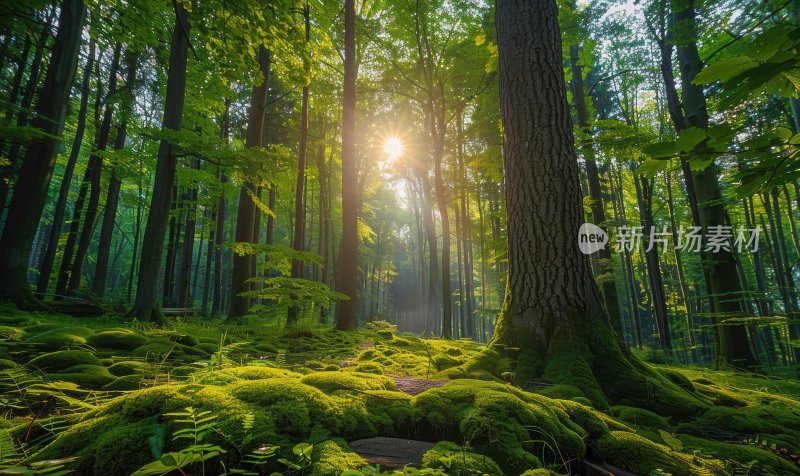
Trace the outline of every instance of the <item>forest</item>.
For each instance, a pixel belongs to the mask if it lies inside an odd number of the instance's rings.
[[[800,475],[800,0],[3,0],[0,4],[0,475],[175,475],[364,476],[371,475],[530,476]]]

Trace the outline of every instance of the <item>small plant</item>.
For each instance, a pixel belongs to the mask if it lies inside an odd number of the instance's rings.
[[[282,464],[291,470],[303,472],[312,464],[311,456],[313,451],[314,445],[309,443],[299,443],[293,447],[294,460],[293,461],[283,458],[279,458],[278,462]]]
[[[208,411],[198,411],[192,407],[187,407],[184,411],[167,413],[166,416],[179,417],[175,422],[189,425],[173,433],[172,440],[191,440],[189,446],[180,451],[163,454],[157,461],[149,463],[133,473],[133,476],[142,476],[163,475],[175,470],[180,470],[185,466],[201,464],[200,474],[205,474],[204,462],[227,452],[217,445],[203,443],[203,438],[214,430],[213,421],[217,418]]]

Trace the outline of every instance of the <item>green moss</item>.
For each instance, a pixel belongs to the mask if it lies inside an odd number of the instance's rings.
[[[691,392],[695,392],[696,390],[694,386],[690,380],[683,374],[675,370],[667,368],[661,368],[657,370],[668,379],[680,387],[686,390]]]
[[[0,340],[9,340],[13,341],[22,339],[25,334],[22,330],[16,327],[10,326],[0,325]]]
[[[384,373],[383,367],[376,363],[372,362],[359,362],[354,368],[355,372],[367,373],[379,375],[383,375]],[[328,370],[326,366],[325,370]]]
[[[676,476],[681,475],[704,474],[709,472],[716,473],[722,473],[723,468],[719,461],[710,460],[677,452],[666,446],[655,443],[637,434],[623,431],[612,431],[596,440],[595,447],[598,454],[607,462],[622,469],[638,474],[646,475],[655,470],[660,469]]]
[[[528,470],[521,474],[521,476],[557,476],[559,473],[554,472],[548,469],[542,468]]]
[[[300,378],[301,375],[291,371],[262,365],[249,365],[247,366],[235,367],[207,372],[199,372],[192,375],[190,380],[193,382],[208,385],[224,385],[241,380],[257,380],[275,378],[284,378],[291,377]]]
[[[687,435],[679,434],[677,436],[684,446],[684,451],[690,452],[696,451],[702,456],[719,459],[734,461],[738,463],[739,468],[749,467],[748,474],[791,474],[797,471],[797,467],[774,453],[757,447],[741,444],[733,444],[709,440]],[[751,462],[757,462],[751,466]]]
[[[535,393],[552,398],[566,400],[577,398],[585,398],[585,394],[579,389],[571,385],[557,384],[537,389]]]
[[[462,364],[461,360],[458,360],[447,354],[439,354],[434,356],[432,360],[433,364],[438,371],[445,370],[452,367]]]
[[[132,350],[145,344],[148,339],[141,335],[131,331],[123,331],[111,330],[97,333],[88,337],[87,341],[92,347],[127,350]]]
[[[28,365],[42,370],[51,371],[60,371],[76,365],[86,364],[87,365],[101,365],[100,360],[93,354],[87,351],[81,350],[64,350],[41,355],[31,360]]]
[[[630,423],[634,425],[647,427],[653,429],[662,429],[666,431],[671,431],[671,427],[666,419],[654,413],[647,410],[634,407],[622,406],[615,406],[610,409],[611,414],[626,422]]]
[[[461,365],[439,372],[435,377],[441,379],[449,379],[468,378],[473,379],[499,381],[498,376],[511,370],[511,366],[509,360],[501,355],[495,350],[488,348],[483,348],[481,351],[469,358]]]
[[[610,428],[619,429],[626,429],[621,425],[603,413],[595,411],[591,406],[571,400],[565,400],[560,402],[561,405],[569,416],[570,419],[578,425],[592,437],[597,437],[608,432]]]
[[[144,362],[138,361],[122,361],[113,364],[108,367],[109,372],[113,375],[119,377],[137,374],[142,374],[150,368],[150,365]]]
[[[109,373],[107,368],[99,365],[82,364],[70,367],[57,374],[47,374],[51,380],[59,380],[74,383],[85,389],[100,389],[115,380],[115,377]]]
[[[323,441],[315,444],[312,452],[312,456],[311,476],[322,476],[337,475],[346,470],[359,470],[369,465],[364,459],[354,452],[344,440],[336,438]]]
[[[561,352],[550,359],[544,369],[543,374],[546,379],[559,383],[563,385],[568,385],[581,390],[582,395],[570,395],[573,396],[584,396],[590,400],[597,408],[603,409],[607,408],[606,397],[602,392],[592,370],[581,355],[570,352]]]
[[[423,467],[443,470],[450,476],[480,476],[484,475],[497,476],[503,476],[503,472],[494,460],[487,456],[466,451],[460,446],[452,442],[444,441],[438,443],[423,455]]]
[[[169,339],[178,343],[189,347],[193,347],[198,346],[199,342],[198,338],[192,335],[184,334],[177,334],[173,336]]]
[[[506,472],[519,473],[530,467],[537,467],[544,463],[563,463],[563,458],[582,457],[585,452],[583,439],[587,433],[572,421],[559,401],[528,393],[504,384],[463,379],[453,381],[442,387],[431,389],[414,397],[412,403],[422,420],[432,427],[434,431],[450,440],[460,441],[468,440],[483,453],[490,455]]]
[[[166,357],[169,359],[179,359],[185,356],[200,357],[208,357],[209,354],[198,348],[190,347],[175,342],[159,339],[155,339],[147,343],[132,350],[129,355],[135,357],[143,357],[154,360],[161,360]]]
[[[86,339],[75,335],[58,332],[46,332],[48,333],[38,334],[23,342],[30,344],[35,345],[39,348],[46,351],[53,351],[72,348],[78,348],[86,344]]]
[[[302,383],[315,387],[326,392],[332,392],[341,390],[350,391],[381,390],[394,390],[396,387],[393,379],[385,376],[372,374],[364,374],[357,372],[316,372],[304,376],[301,380]]]

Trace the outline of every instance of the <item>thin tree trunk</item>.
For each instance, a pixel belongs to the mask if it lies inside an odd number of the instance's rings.
[[[259,48],[259,59],[262,81],[260,85],[254,87],[251,98],[245,142],[246,147],[261,147],[267,101],[270,72],[270,53],[262,44]],[[231,303],[228,319],[236,319],[248,314],[250,307],[250,298],[241,294],[250,291],[251,287],[247,280],[254,277],[253,258],[249,255],[234,254],[233,261],[231,293]],[[240,189],[240,194],[236,225],[235,242],[249,243],[253,242],[256,207],[250,196],[255,187],[248,183],[243,183]]]
[[[171,206],[177,163],[176,151],[168,141],[162,140],[160,144],[150,208],[142,245],[140,270],[138,276],[136,301],[131,314],[141,321],[163,322],[164,317],[160,310],[158,291],[164,239]],[[177,131],[181,128],[185,97],[186,71],[190,31],[187,10],[180,3],[174,3],[176,20],[172,35],[164,112],[163,127]]]
[[[80,285],[83,265],[87,255],[92,236],[94,231],[101,191],[101,171],[103,163],[103,157],[94,153],[90,157],[84,179],[89,185],[90,189],[86,212],[74,258],[69,275],[69,281],[66,290],[68,294],[77,291]],[[113,56],[112,63],[109,73],[109,85],[105,108],[98,139],[96,152],[105,150],[109,139],[113,110],[113,106],[107,99],[116,93],[117,75],[120,57],[121,45],[117,44]]]
[[[338,303],[336,318],[336,329],[349,330],[356,328],[358,304],[357,297],[358,251],[358,233],[357,229],[358,213],[358,192],[354,184],[358,183],[358,176],[355,137],[355,121],[356,99],[355,90],[357,73],[356,54],[355,21],[356,17],[355,0],[344,0],[344,7],[344,73],[343,96],[342,141],[342,233],[339,264],[336,277],[336,290],[349,298]]]
[[[105,294],[106,276],[108,268],[108,257],[117,213],[122,183],[115,167],[111,172],[104,211],[102,225],[98,245],[96,268],[93,289],[96,295],[101,297]],[[116,151],[124,149],[127,135],[127,125],[130,116],[137,71],[138,61],[135,53],[126,50],[126,62],[127,68],[124,93],[125,97],[120,111],[122,117],[117,127],[114,147]]]

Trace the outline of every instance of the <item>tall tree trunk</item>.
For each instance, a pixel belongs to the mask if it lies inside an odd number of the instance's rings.
[[[63,228],[63,224],[69,190],[76,163],[79,156],[84,134],[90,89],[90,82],[95,60],[95,41],[90,40],[88,57],[84,68],[81,86],[81,96],[76,129],[72,147],[64,172],[57,200],[54,206],[53,225],[50,231],[48,242],[37,284],[37,292],[46,293],[49,285],[59,241]]]
[[[196,227],[196,214],[197,188],[192,188],[185,196],[183,203],[186,210],[186,220],[184,226],[184,239],[181,254],[182,254],[178,278],[178,306],[186,308],[192,307],[193,294],[191,291],[191,282],[190,278],[193,260],[194,242]],[[200,159],[193,159],[192,168],[199,170],[200,166]]]
[[[612,324],[619,335],[622,336],[621,315],[618,302],[618,292],[616,286],[611,251],[609,247],[603,247],[598,251],[601,283],[601,289],[605,305],[611,319]],[[582,149],[586,167],[589,193],[591,200],[591,214],[595,225],[601,228],[605,228],[605,217],[604,202],[598,169],[593,150],[587,143]],[[573,96],[577,114],[578,125],[587,137],[591,134],[584,90],[582,66],[578,62],[578,46],[574,45],[570,47],[570,61],[572,73],[572,80]]]
[[[140,267],[138,276],[136,301],[131,314],[141,321],[163,322],[164,317],[160,310],[159,289],[163,244],[172,203],[172,195],[175,184],[177,161],[176,151],[169,142],[163,139],[160,143],[150,209],[146,225],[142,246]],[[180,3],[174,3],[176,20],[172,35],[164,112],[163,127],[176,131],[181,129],[185,97],[186,71],[190,32],[187,10]]]
[[[108,269],[108,255],[116,219],[122,182],[114,168],[111,172],[104,210],[102,223],[98,246],[97,258],[93,288],[95,294],[101,297],[105,294],[106,276]],[[124,92],[125,96],[122,103],[120,112],[121,118],[117,127],[114,149],[118,151],[124,149],[127,135],[127,125],[130,116],[138,64],[136,54],[126,50],[126,63],[127,67]]]
[[[501,114],[504,128],[504,150],[508,223],[508,276],[506,297],[493,342],[522,349],[519,359],[527,365],[517,367],[517,379],[541,375],[578,387],[600,408],[621,397],[660,411],[688,414],[698,410],[701,403],[633,356],[614,331],[604,308],[586,256],[580,253],[574,238],[583,218],[577,163],[572,134],[572,125],[565,92],[557,8],[554,0],[497,0],[496,14]]]
[[[731,252],[723,249],[711,256],[704,252],[704,261],[710,264],[708,269],[711,299],[714,305],[714,310],[727,318],[741,314],[741,307],[738,299],[742,288],[737,271],[736,256]],[[693,79],[702,67],[696,43],[693,38],[678,45],[677,52],[681,74],[682,102],[687,127],[697,127],[703,129],[708,128],[708,115],[705,98],[702,86],[693,84]],[[714,162],[702,171],[692,171],[692,180],[699,208],[700,224],[707,233],[713,226],[725,226],[726,211],[722,199],[717,166]],[[746,327],[739,325],[722,325],[719,332],[720,347],[719,364],[728,364],[743,368],[749,368],[757,364],[756,360],[749,346]],[[674,11],[674,23],[686,22],[691,25],[695,24],[694,0],[689,0],[683,10]]]
[[[355,137],[356,99],[355,89],[357,73],[355,39],[355,0],[344,0],[344,50],[343,118],[342,123],[342,233],[339,264],[336,277],[336,291],[349,298],[338,303],[336,318],[336,328],[342,330],[350,330],[355,328],[358,308],[357,295],[358,263],[358,190],[354,185],[358,183],[358,176]]]
[[[140,200],[143,195],[143,189],[141,180],[137,180],[138,191],[137,198],[136,217],[133,246],[127,286],[127,295],[126,302],[130,303],[131,301],[134,277],[136,275],[137,255],[139,249],[142,215],[142,205]]]
[[[247,130],[245,139],[247,147],[261,147],[267,101],[270,73],[270,53],[262,44],[259,48],[259,58],[260,70],[263,80],[258,86],[254,86],[251,98]],[[251,290],[251,285],[246,281],[254,276],[253,261],[253,256],[234,254],[233,263],[231,293],[231,303],[228,319],[240,318],[249,312],[250,304],[250,297],[240,295]],[[236,225],[235,241],[249,243],[253,242],[256,207],[250,196],[255,191],[255,187],[248,182],[241,185]]]
[[[672,346],[668,312],[659,257],[658,245],[652,242],[648,242],[649,250],[645,252],[646,265],[652,300],[653,319],[655,323],[662,349],[668,352],[672,352]],[[641,223],[646,233],[656,228],[652,211],[652,201],[653,193],[651,180],[641,177],[634,172],[634,177],[640,213]]]
[[[305,243],[305,204],[304,200],[306,159],[308,144],[308,123],[309,89],[307,82],[303,87],[302,95],[300,134],[298,166],[295,188],[295,202],[293,246],[294,251],[303,251]],[[303,261],[298,259],[292,259],[291,278],[303,278]],[[303,9],[305,29],[305,42],[307,46],[310,39],[310,15],[308,1]],[[287,326],[296,322],[299,310],[298,306],[292,305],[288,308]],[[306,74],[310,74],[310,67],[306,65]],[[309,81],[308,77],[305,81]]]
[[[201,315],[206,316],[208,315],[212,276],[212,264],[215,257],[215,242],[217,214],[217,209],[212,209],[209,221],[206,256],[204,274],[202,296]]]
[[[64,0],[61,6],[58,32],[53,49],[44,84],[38,99],[31,125],[50,135],[30,143],[16,183],[17,190],[25,190],[24,194],[15,193],[12,198],[0,243],[0,275],[4,277],[0,283],[0,300],[14,302],[23,307],[39,305],[32,296],[27,278],[28,264],[34,238],[43,210],[63,128],[78,58],[86,8],[82,0]]]

